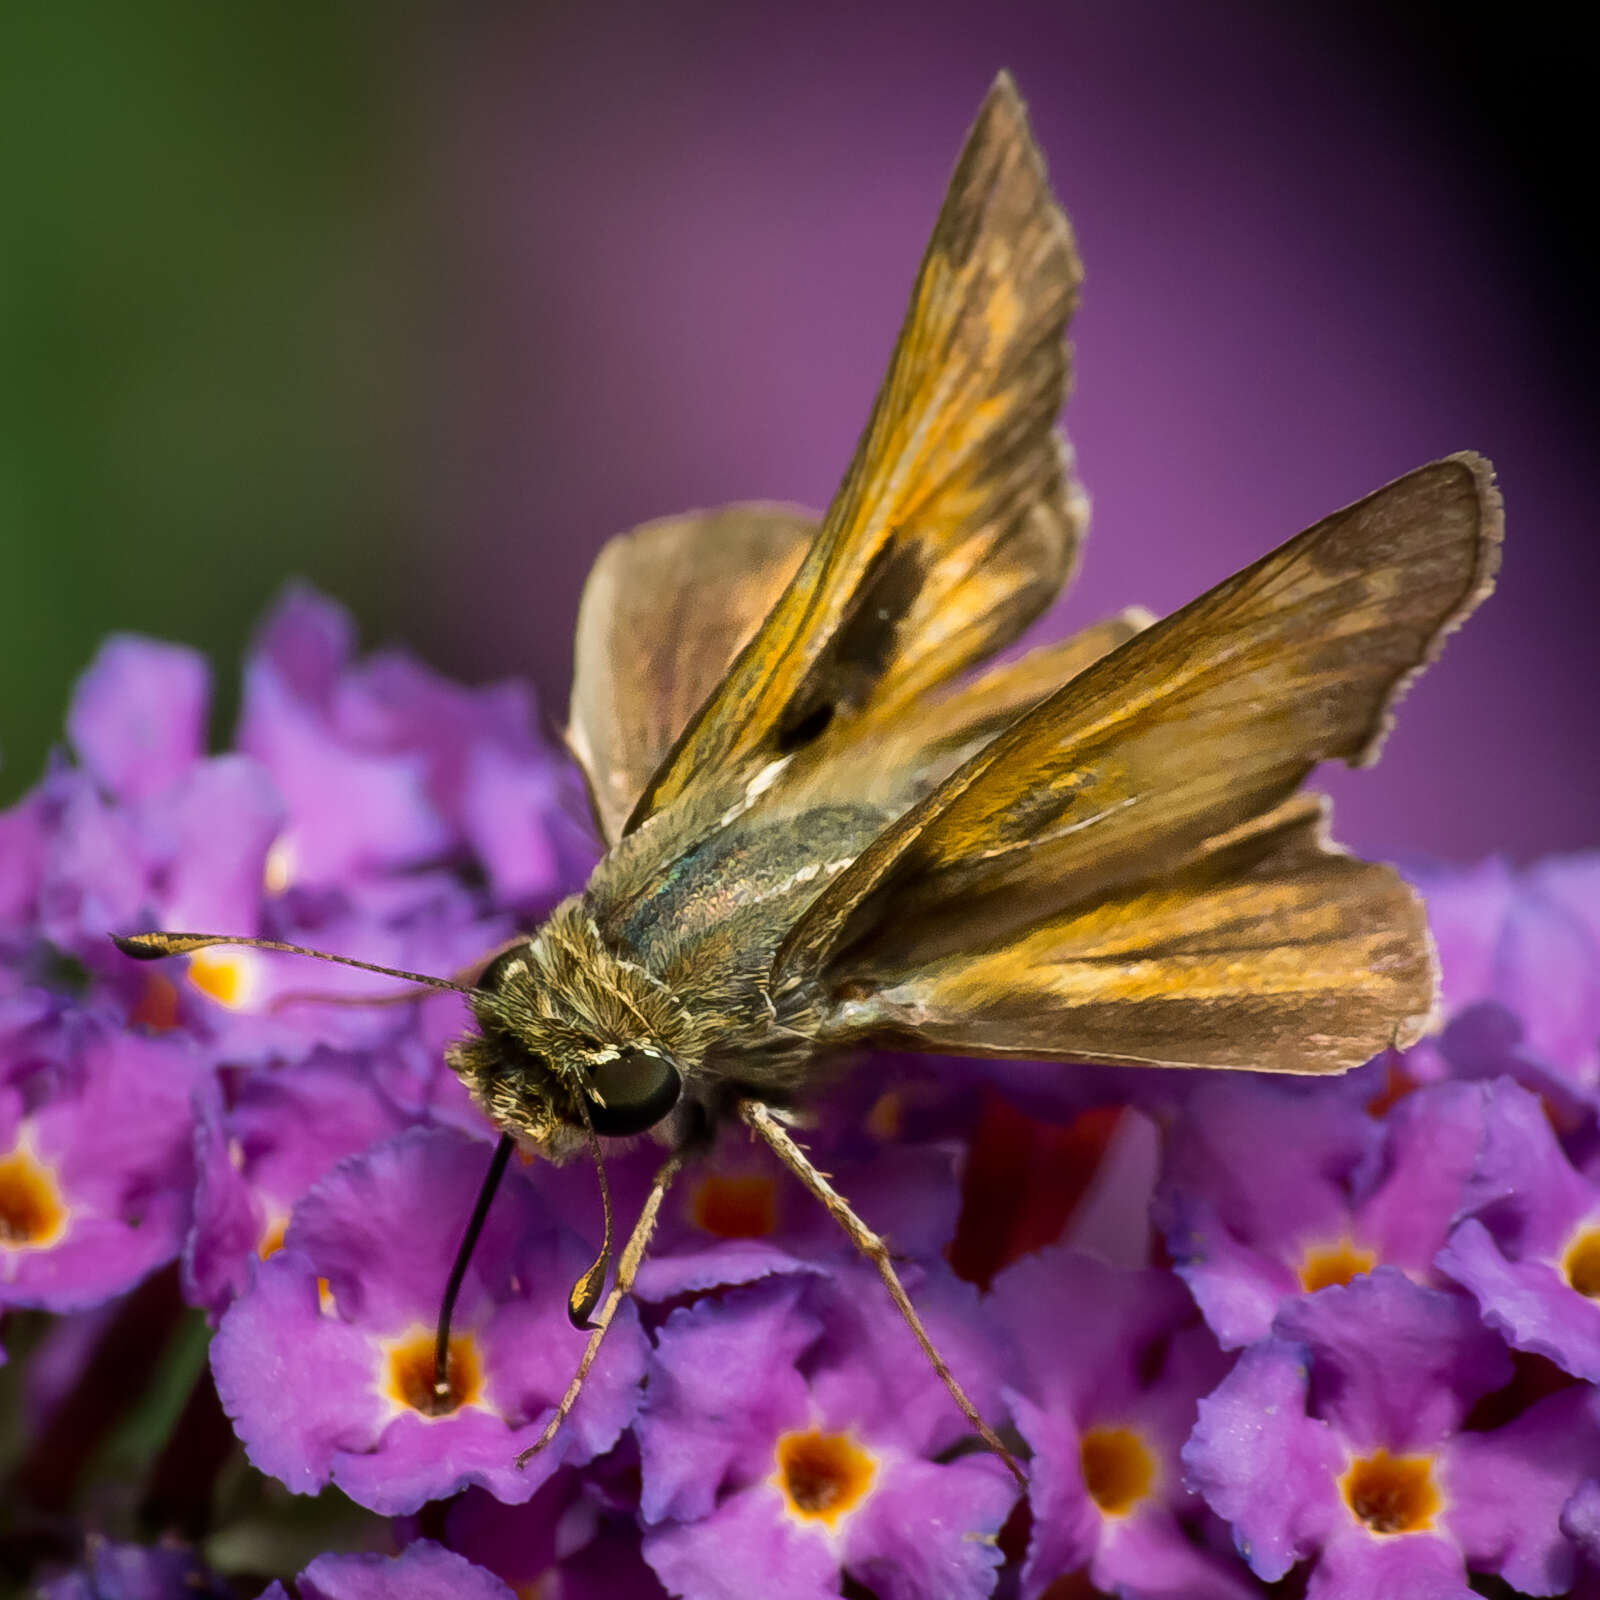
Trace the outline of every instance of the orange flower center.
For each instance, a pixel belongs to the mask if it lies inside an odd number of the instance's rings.
[[[1329,1286],[1342,1286],[1371,1271],[1377,1263],[1377,1252],[1356,1245],[1346,1236],[1333,1245],[1308,1248],[1304,1253],[1299,1273],[1304,1290],[1313,1292]]]
[[[691,1219],[703,1231],[724,1239],[756,1238],[770,1236],[776,1228],[776,1184],[769,1175],[730,1176],[712,1173],[703,1177],[693,1191],[690,1204]]]
[[[246,1004],[254,988],[255,968],[248,954],[242,950],[228,953],[205,952],[192,956],[187,971],[188,978],[195,986],[225,1007],[236,1009]]]
[[[824,1434],[812,1431],[784,1433],[778,1440],[776,1454],[778,1469],[772,1481],[783,1491],[790,1514],[833,1527],[839,1519],[859,1505],[870,1489],[876,1470],[876,1459],[845,1434]]]
[[[1590,1298],[1600,1299],[1600,1226],[1588,1225],[1579,1231],[1567,1248],[1563,1261],[1563,1269],[1569,1285],[1580,1294]]]
[[[258,1243],[257,1251],[259,1259],[266,1260],[283,1248],[289,1218],[285,1216],[280,1216],[267,1224]]]
[[[51,1169],[41,1163],[26,1149],[18,1146],[0,1159],[0,1247],[23,1248],[46,1248],[57,1242],[66,1230],[67,1212]]]
[[[448,1392],[440,1395],[435,1388],[435,1331],[419,1326],[401,1338],[387,1343],[388,1373],[386,1391],[392,1400],[427,1417],[442,1416],[479,1401],[483,1387],[482,1366],[475,1339],[469,1332],[451,1336],[448,1352]]]
[[[1353,1514],[1375,1534],[1388,1535],[1429,1530],[1443,1503],[1433,1478],[1433,1458],[1427,1454],[1391,1457],[1386,1450],[1380,1450],[1371,1456],[1353,1460],[1340,1481],[1342,1493]]]
[[[1125,1516],[1149,1493],[1155,1477],[1155,1459],[1137,1432],[1126,1428],[1095,1428],[1084,1433],[1080,1445],[1080,1464],[1087,1491],[1101,1511],[1110,1516]]]

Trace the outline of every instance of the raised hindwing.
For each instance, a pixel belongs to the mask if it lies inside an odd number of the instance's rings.
[[[603,548],[586,582],[578,617],[567,743],[584,770],[596,818],[606,843],[615,842],[651,776],[757,628],[795,571],[820,526],[813,516],[792,507],[751,503],[660,519],[615,537]]]

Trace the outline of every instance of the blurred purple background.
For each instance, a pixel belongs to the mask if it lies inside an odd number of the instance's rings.
[[[666,8],[613,21],[521,19],[442,39],[441,149],[456,258],[438,413],[443,441],[430,522],[441,533],[430,630],[448,660],[474,670],[529,663],[552,706],[564,696],[570,624],[585,566],[607,532],[658,513],[747,495],[825,504],[864,419],[959,142],[996,67],[1010,66],[1026,98],[1088,266],[1069,428],[1095,508],[1085,566],[1062,614],[1077,622],[1134,600],[1168,611],[1316,518],[1427,459],[1468,446],[1495,458],[1509,505],[1503,589],[1413,693],[1379,769],[1334,777],[1342,836],[1369,849],[1462,856],[1595,843],[1593,761],[1586,733],[1597,662],[1588,507],[1578,482],[1591,454],[1589,399],[1563,382],[1561,307],[1543,296],[1517,182],[1443,94],[1451,85],[1406,56],[1418,42],[1361,22],[1258,5],[1139,5],[948,11],[920,7]]]
[[[1593,538],[1580,478],[1594,449],[1586,357],[1593,326],[1576,241],[1544,159],[1562,134],[1551,107],[1578,80],[1559,40],[1495,35],[1412,8],[1225,2],[1206,5],[487,7],[373,16],[357,67],[376,103],[368,204],[388,217],[385,247],[346,267],[344,298],[360,335],[329,342],[327,361],[367,372],[349,412],[384,411],[382,488],[345,520],[355,545],[288,544],[283,558],[352,601],[373,639],[401,636],[446,670],[472,678],[531,671],[553,721],[565,703],[572,623],[584,570],[607,534],[656,514],[753,495],[824,505],[851,452],[888,354],[914,270],[962,137],[996,68],[1011,68],[1028,103],[1088,268],[1068,426],[1096,509],[1085,563],[1062,626],[1134,601],[1168,611],[1320,516],[1429,458],[1470,446],[1498,463],[1510,518],[1503,587],[1412,694],[1377,771],[1333,777],[1343,839],[1389,855],[1523,855],[1596,843],[1591,725],[1597,661]],[[175,631],[156,613],[107,619]]]

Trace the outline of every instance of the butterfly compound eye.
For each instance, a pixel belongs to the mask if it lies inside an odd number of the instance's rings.
[[[603,1104],[590,1100],[590,1114],[595,1131],[602,1135],[623,1136],[641,1132],[655,1125],[672,1110],[680,1095],[682,1080],[674,1064],[667,1058],[646,1050],[626,1049],[615,1057],[595,1064],[589,1079]]]

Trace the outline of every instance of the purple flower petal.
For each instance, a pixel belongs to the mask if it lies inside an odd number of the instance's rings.
[[[104,951],[106,932],[131,928],[141,922],[147,899],[147,874],[144,843],[132,819],[98,794],[82,773],[66,772],[48,785],[47,844],[38,886],[38,928],[42,935],[67,950],[87,944]]]
[[[1440,959],[1442,1000],[1447,1015],[1494,994],[1496,957],[1502,927],[1518,892],[1512,869],[1502,859],[1495,858],[1468,868],[1429,872],[1412,875],[1427,905],[1430,926]]]
[[[1193,1318],[1190,1301],[1172,1275],[1154,1270],[1116,1269],[1088,1256],[1056,1248],[1035,1253],[999,1274],[990,1297],[995,1316],[1017,1341],[1021,1372],[1015,1386],[1046,1406],[1068,1409],[1093,1421],[1129,1406],[1142,1387],[1137,1370],[1150,1348]]]
[[[297,699],[324,710],[330,705],[340,676],[354,653],[357,630],[346,609],[304,584],[289,584],[258,631],[251,658],[280,679]]]
[[[1098,1550],[1103,1531],[1103,1517],[1085,1487],[1081,1461],[1082,1435],[1070,1409],[1045,1410],[1021,1395],[1008,1396],[1011,1413],[1031,1452],[1028,1495],[1034,1523],[1021,1577],[1022,1600],[1035,1600],[1052,1582],[1087,1565]]]
[[[807,1417],[806,1384],[795,1365],[820,1335],[822,1323],[801,1306],[801,1283],[779,1281],[674,1311],[657,1336],[645,1399],[635,1426],[642,1459],[641,1515],[647,1523],[701,1520],[709,1515],[724,1484],[754,1482],[770,1471],[772,1444],[778,1433],[804,1425]]]
[[[1177,1262],[1175,1269],[1224,1348],[1239,1349],[1266,1337],[1279,1307],[1302,1289],[1301,1281],[1285,1262],[1233,1238],[1212,1208],[1202,1200],[1170,1193],[1161,1207],[1162,1224],[1169,1250]]]
[[[1543,1260],[1509,1260],[1481,1222],[1474,1218],[1461,1223],[1437,1258],[1439,1267],[1475,1297],[1483,1321],[1516,1348],[1545,1356],[1576,1376],[1600,1382],[1600,1304],[1574,1290],[1556,1266]]]
[[[190,1099],[203,1067],[186,1041],[125,1035],[92,1039],[84,1046],[78,1071],[24,1117],[16,1091],[0,1090],[0,1159],[22,1205],[44,1207],[38,1243],[0,1247],[0,1302],[62,1311],[86,1308],[128,1289],[176,1255],[189,1222],[193,1178]]]
[[[208,1571],[193,1551],[174,1545],[152,1547],[115,1543],[92,1534],[87,1540],[81,1569],[41,1583],[33,1592],[37,1600],[228,1600],[236,1591]]]
[[[1492,1087],[1481,1153],[1463,1198],[1462,1214],[1476,1214],[1516,1255],[1558,1256],[1575,1224],[1595,1208],[1600,1200],[1589,1181],[1575,1171],[1560,1147],[1538,1098],[1504,1079]]]
[[[1412,1600],[1474,1600],[1474,1592],[1468,1584],[1460,1552],[1449,1540],[1422,1532],[1377,1537],[1355,1529],[1330,1542],[1313,1571],[1306,1592],[1307,1600],[1374,1600],[1378,1597]]]
[[[857,1432],[893,1452],[940,1456],[972,1431],[874,1272],[860,1260],[837,1263],[827,1279],[811,1279],[803,1293],[824,1319],[825,1335],[817,1350],[809,1386],[816,1422],[831,1429]],[[899,1274],[931,1340],[982,1415],[997,1417],[1002,1405],[1001,1374],[1014,1362],[1008,1330],[1000,1329],[976,1290],[936,1261],[899,1264]]]
[[[710,1596],[748,1591],[752,1573],[764,1572],[763,1594],[837,1594],[841,1569],[886,1597],[982,1595],[992,1587],[998,1558],[988,1544],[1016,1499],[1016,1487],[998,1462],[968,1458],[942,1463],[927,1458],[939,1452],[965,1425],[870,1272],[769,1280],[674,1312],[662,1330],[638,1424],[642,1474],[641,1511],[656,1527],[645,1537],[645,1558],[671,1590]],[[907,1283],[936,1343],[963,1377],[975,1356],[977,1309],[961,1284],[937,1277]],[[985,1404],[984,1384],[972,1385],[978,1405]]]
[[[40,888],[47,830],[47,785],[42,785],[27,794],[13,806],[0,812],[0,927],[33,919]]]
[[[375,1554],[327,1554],[314,1559],[301,1574],[298,1583],[301,1600],[514,1600],[513,1591],[500,1579],[460,1555],[428,1540],[418,1540],[394,1558]]]
[[[1311,1251],[1339,1249],[1352,1231],[1352,1190],[1359,1175],[1376,1163],[1383,1133],[1354,1101],[1307,1094],[1297,1087],[1240,1078],[1199,1088],[1173,1132],[1155,1213],[1177,1267],[1219,1338],[1230,1348],[1264,1338],[1278,1305],[1301,1290],[1301,1269]]]
[[[285,685],[259,662],[248,677],[245,718],[240,733],[240,748],[265,764],[286,801],[292,821],[280,844],[281,877],[288,883],[316,885],[334,883],[369,870],[411,866],[443,852],[449,844],[449,830],[427,799],[422,758],[413,754],[372,754],[336,743],[318,715],[288,693]]]
[[[1563,1507],[1560,1516],[1560,1530],[1577,1548],[1592,1566],[1600,1566],[1600,1478],[1586,1477],[1576,1487]],[[1591,1462],[1588,1470],[1593,1470],[1596,1464]]]
[[[339,1452],[364,1448],[381,1432],[386,1408],[377,1391],[374,1355],[365,1333],[323,1312],[314,1269],[299,1253],[283,1251],[263,1263],[248,1294],[238,1299],[224,1316],[211,1345],[211,1366],[223,1407],[233,1419],[253,1464],[299,1493],[314,1493],[328,1482]]]
[[[1467,1181],[1479,1159],[1486,1123],[1493,1114],[1491,1091],[1475,1084],[1443,1083],[1423,1088],[1403,1098],[1386,1117],[1381,1176],[1355,1209],[1355,1231],[1376,1249],[1380,1260],[1417,1276],[1429,1276],[1435,1254],[1462,1208]]]
[[[731,1496],[700,1521],[667,1524],[645,1533],[644,1557],[671,1594],[703,1600],[746,1600],[759,1594],[765,1600],[838,1600],[840,1558],[826,1530],[819,1524],[801,1526],[785,1512],[779,1490],[760,1483]]]
[[[1600,1061],[1600,943],[1584,922],[1568,908],[1535,892],[1522,893],[1507,916],[1496,957],[1495,996],[1523,1020],[1529,1049],[1536,1056],[1592,1086]]]
[[[194,765],[166,799],[166,815],[159,819],[163,836],[158,864],[165,880],[159,908],[161,924],[174,929],[252,934],[258,927],[267,854],[284,825],[284,803],[266,770],[247,757],[223,756]]]
[[[203,751],[209,694],[209,676],[204,657],[194,650],[127,635],[108,638],[76,686],[67,719],[68,733],[83,765],[101,785],[125,801],[138,801],[159,793],[177,781]]]
[[[548,762],[485,743],[474,748],[468,758],[460,796],[461,825],[466,838],[485,867],[498,902],[511,905],[536,903],[552,896],[561,886],[564,865],[553,830],[560,815],[556,775]]]
[[[846,1572],[884,1600],[949,1600],[986,1596],[993,1590],[1002,1555],[994,1542],[1017,1497],[1016,1486],[1001,1462],[990,1457],[969,1457],[944,1465],[913,1459],[892,1462],[882,1468],[882,1479],[850,1520],[843,1537],[842,1564]]]
[[[1233,1525],[1238,1551],[1257,1575],[1270,1582],[1280,1579],[1296,1562],[1316,1553],[1345,1514],[1334,1482],[1344,1463],[1344,1451],[1326,1422],[1306,1416],[1309,1376],[1306,1351],[1291,1344],[1271,1339],[1246,1351],[1215,1393],[1199,1402],[1199,1421],[1181,1456],[1193,1483],[1218,1515]]]
[[[824,1271],[831,1262],[854,1258],[854,1249],[831,1216],[776,1160],[742,1140],[725,1140],[715,1159],[685,1173],[668,1199],[653,1248],[639,1275],[638,1292],[644,1300],[669,1300],[686,1292],[751,1281],[773,1273]],[[862,1218],[887,1239],[898,1258],[934,1258],[953,1234],[960,1198],[953,1151],[941,1146],[889,1146],[864,1157],[819,1148],[813,1152]],[[657,1163],[653,1154],[637,1170],[641,1182]]]
[[[195,1150],[200,1177],[195,1220],[184,1249],[186,1294],[218,1315],[250,1279],[258,1253],[270,1253],[281,1244],[290,1211],[302,1195],[335,1164],[400,1131],[406,1119],[368,1078],[359,1059],[322,1052],[308,1061],[247,1079],[226,1115],[217,1089],[200,1098]]]
[[[1511,1361],[1501,1342],[1480,1324],[1469,1301],[1460,1296],[1418,1286],[1394,1268],[1381,1267],[1371,1274],[1287,1305],[1276,1320],[1275,1335],[1307,1348],[1314,1364],[1313,1407],[1358,1452],[1382,1448],[1395,1454],[1430,1449],[1454,1430],[1476,1400],[1511,1380]]]
[[[1600,850],[1586,853],[1552,857],[1536,863],[1527,870],[1526,879],[1531,888],[1547,901],[1562,906],[1584,925],[1594,939],[1600,943]]]
[[[1560,1519],[1588,1474],[1600,1467],[1600,1430],[1583,1389],[1573,1388],[1543,1398],[1510,1422],[1490,1432],[1464,1432],[1452,1444],[1443,1484],[1447,1506],[1444,1520],[1473,1570],[1498,1573],[1516,1590],[1537,1596],[1566,1593],[1575,1571],[1575,1549]]]
[[[1227,1559],[1197,1548],[1168,1508],[1153,1506],[1107,1527],[1089,1570],[1092,1583],[1106,1593],[1183,1600],[1253,1600],[1261,1594],[1237,1559]]]

